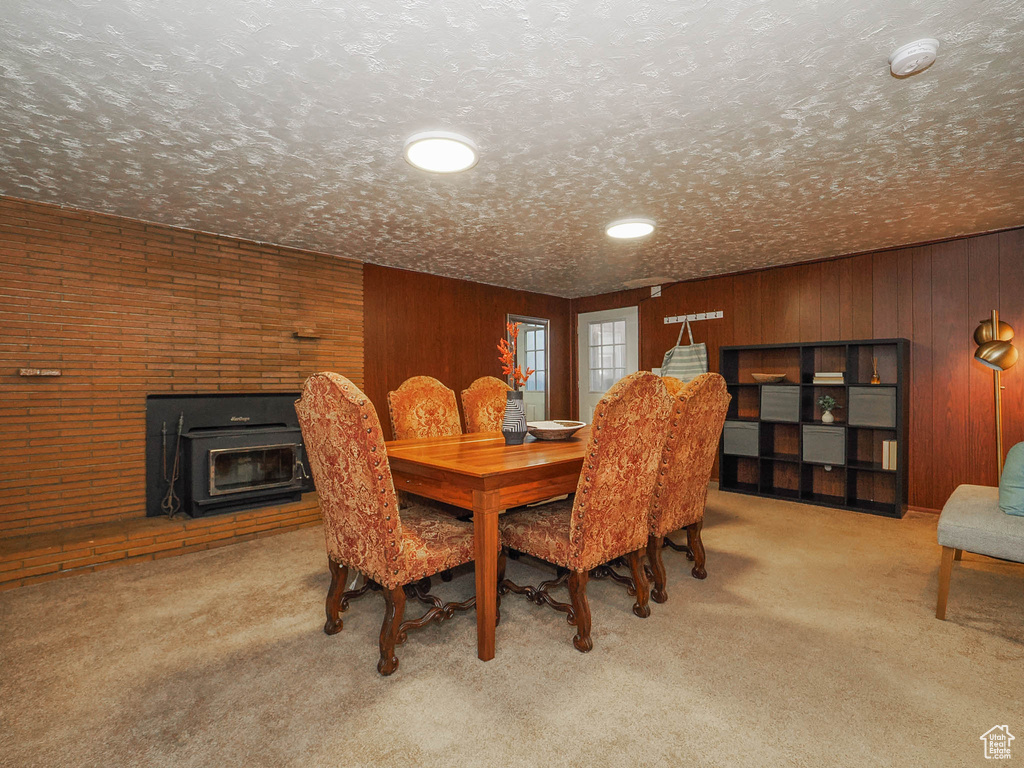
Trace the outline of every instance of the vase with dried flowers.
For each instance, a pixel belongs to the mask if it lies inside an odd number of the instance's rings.
[[[507,376],[513,389],[506,393],[506,406],[502,426],[502,431],[507,445],[519,445],[523,443],[527,432],[523,394],[519,387],[524,386],[534,370],[527,368],[525,374],[516,362],[517,345],[520,323],[506,323],[507,337],[500,340],[497,346],[503,373]]]

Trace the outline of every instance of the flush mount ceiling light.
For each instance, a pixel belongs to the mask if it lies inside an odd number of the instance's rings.
[[[925,70],[936,60],[939,43],[938,39],[924,38],[904,45],[896,49],[889,58],[889,62],[892,74],[896,77],[906,77]]]
[[[431,131],[413,135],[405,142],[404,151],[405,158],[411,165],[426,171],[438,173],[454,173],[466,170],[476,165],[479,159],[477,146],[469,139],[459,134],[441,131]]]
[[[643,237],[653,232],[655,225],[653,220],[645,218],[629,218],[615,221],[609,224],[606,229],[606,234],[612,238],[621,239],[630,239]]]

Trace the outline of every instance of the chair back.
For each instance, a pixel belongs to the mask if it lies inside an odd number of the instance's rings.
[[[408,379],[397,389],[388,393],[388,403],[394,439],[409,439],[450,436],[463,434],[454,391],[431,376],[416,376]]]
[[[588,570],[609,560],[645,546],[648,536],[648,516],[664,442],[671,400],[660,378],[649,372],[637,372],[622,379],[608,391],[595,408],[589,444],[585,456],[570,521],[570,558],[577,570]]]
[[[461,392],[461,397],[467,433],[495,431],[501,430],[507,398],[506,393],[512,390],[508,384],[495,377],[485,376],[477,379],[466,389]]]
[[[716,373],[705,373],[687,383],[666,377],[665,383],[669,391],[675,390],[662,457],[663,474],[652,498],[650,518],[650,534],[656,536],[665,536],[681,528],[695,523],[703,518],[708,487],[730,399],[724,378]]]
[[[306,451],[318,494],[328,554],[334,561],[357,569],[385,587],[392,588],[402,562],[402,531],[397,501],[379,420],[371,401],[355,384],[337,373],[316,373],[306,380],[301,397],[295,404]]]

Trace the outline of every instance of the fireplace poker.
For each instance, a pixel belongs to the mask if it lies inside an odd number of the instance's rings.
[[[175,486],[179,476],[180,466],[179,462],[180,452],[180,444],[183,428],[183,411],[179,416],[171,476],[168,479],[166,468],[166,422],[163,427],[164,440],[163,451],[164,478],[168,485],[167,493],[161,503],[161,510],[172,520],[181,508],[181,500],[175,492]]]

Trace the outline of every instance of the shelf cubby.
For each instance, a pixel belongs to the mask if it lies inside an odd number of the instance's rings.
[[[740,492],[755,493],[759,491],[759,460],[756,458],[723,454],[720,458],[720,482],[724,482],[733,490]]]
[[[905,339],[870,339],[846,341],[723,347],[719,350],[720,368],[732,396],[727,418],[732,422],[729,454],[720,448],[720,489],[779,498],[900,518],[906,511],[907,479],[909,342]],[[834,423],[823,425],[817,399],[826,394],[834,398],[840,407],[833,411]],[[882,446],[884,440],[896,440],[896,469],[885,469]],[[813,382],[815,372],[843,372],[843,383],[824,385]],[[784,373],[784,383],[759,385],[753,381],[752,373]],[[777,387],[790,385],[798,395],[798,421],[792,421],[794,399]],[[851,398],[856,410],[866,425],[858,425],[850,414]],[[876,365],[881,384],[870,384]]]

